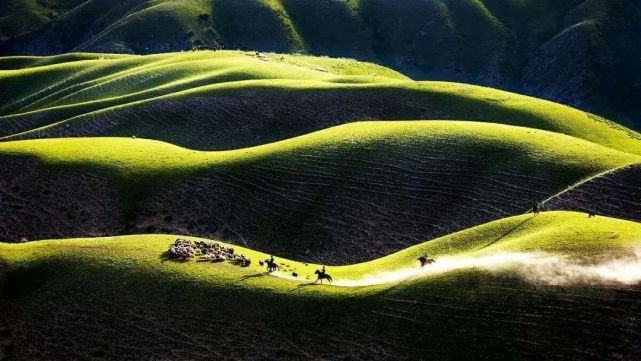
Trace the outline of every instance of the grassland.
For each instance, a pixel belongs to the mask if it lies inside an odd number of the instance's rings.
[[[437,259],[472,257],[472,258],[505,253],[545,253],[558,255],[572,259],[599,261],[600,257],[613,258],[633,254],[633,250],[641,245],[638,233],[641,229],[640,223],[604,217],[590,218],[584,213],[566,212],[546,212],[537,216],[529,214],[498,220],[426,242],[378,259],[357,264],[331,267],[331,273],[340,286],[322,288],[320,293],[312,288],[301,288],[298,293],[321,296],[325,294],[348,295],[381,291],[380,287],[363,286],[351,291],[340,285],[341,280],[357,280],[366,276],[400,271],[417,266],[417,257],[427,254]],[[244,276],[259,273],[265,268],[257,263],[271,254],[221,242],[255,261],[248,267],[240,267],[227,263],[213,266],[192,261],[165,262],[169,259],[165,252],[177,237],[194,240],[204,240],[196,237],[168,235],[144,235],[60,240],[44,240],[19,244],[0,243],[1,260],[11,269],[37,264],[48,263],[55,259],[57,264],[64,263],[64,259],[87,263],[110,263],[118,259],[132,258],[137,267],[148,271],[162,268],[164,272],[186,273],[202,282],[229,284]],[[261,288],[269,292],[287,293],[297,284],[315,281],[314,271],[322,265],[299,262],[276,256],[282,269],[272,277],[259,277],[239,285]],[[300,274],[300,279],[278,277],[287,270],[295,271]],[[383,289],[393,286],[395,282],[383,285]]]
[[[1,2],[0,7],[0,43],[8,40],[37,30],[60,15],[83,2],[80,0],[9,0]]]
[[[288,140],[245,149],[214,152],[195,151],[156,141],[130,138],[77,138],[18,141],[0,143],[0,153],[3,159],[2,200],[8,206],[1,215],[10,220],[3,230],[2,238],[7,241],[139,233],[176,233],[218,238],[300,259],[322,261],[331,264],[376,258],[417,243],[426,238],[434,238],[496,219],[526,212],[534,200],[546,199],[589,177],[640,162],[640,156],[621,152],[569,136],[528,128],[486,123],[447,121],[395,121],[351,123]]]
[[[545,202],[545,207],[550,210],[559,209],[571,209],[613,216],[623,219],[641,221],[641,208],[638,201],[641,197],[641,165],[636,164],[628,167],[624,167],[587,180]]]
[[[209,360],[213,359],[298,360],[635,359],[641,352],[641,203],[641,134],[595,114],[601,114],[640,130],[641,6],[626,0],[313,0],[8,0],[0,2],[0,55],[0,87],[0,360]],[[166,251],[177,238],[218,241],[253,260],[250,266],[175,259]],[[335,283],[314,285],[314,270],[326,265]],[[258,262],[274,254],[281,269],[271,274]],[[417,257],[428,254],[437,262],[420,268]],[[536,215],[530,211],[539,200],[547,210]],[[177,51],[205,47],[230,50]]]
[[[374,149],[397,146],[406,147],[420,147],[421,143],[444,142],[459,142],[463,148],[479,148],[488,143],[498,148],[499,144],[540,159],[553,159],[569,167],[579,168],[582,164],[589,171],[600,171],[638,161],[641,157],[634,154],[621,152],[579,139],[549,132],[518,127],[472,122],[440,121],[375,121],[351,123],[279,142],[249,148],[226,151],[196,151],[153,140],[130,138],[64,138],[6,142],[0,143],[0,150],[5,154],[35,157],[47,164],[68,164],[72,166],[88,166],[109,168],[116,173],[139,175],[144,174],[154,174],[165,171],[191,169],[203,169],[220,164],[255,161],[282,156],[293,158],[295,153],[316,151],[320,154],[340,150],[343,154],[356,153],[366,145]],[[592,155],[590,160],[586,160],[588,153]]]
[[[470,120],[523,126],[566,134],[619,150],[637,154],[641,153],[641,136],[635,132],[593,115],[554,103],[482,87],[440,82],[415,82],[391,70],[371,64],[342,59],[221,51],[217,52],[195,52],[142,56],[111,56],[75,54],[49,58],[3,58],[1,66],[21,69],[0,71],[0,86],[10,90],[0,100],[0,134],[3,140],[51,137],[104,136],[132,136],[161,140],[196,149],[217,150],[246,147],[285,139],[343,123],[362,120],[433,119]]]
[[[401,74],[377,65],[352,60],[272,54],[256,54],[251,52],[215,51],[174,53],[144,56],[133,56],[77,53],[51,57],[5,57],[1,63],[6,69],[19,68],[15,71],[2,71],[2,85],[13,91],[3,97],[3,110],[27,112],[66,105],[79,105],[83,103],[134,95],[142,93],[136,100],[172,93],[207,85],[248,80],[275,79],[307,80],[321,82],[376,82],[376,76],[383,77],[382,81],[394,79],[399,80],[410,80]],[[116,105],[127,102],[115,102]]]
[[[74,357],[104,357],[109,359],[168,358],[199,359],[221,357],[300,359],[421,358],[428,353],[438,359],[474,359],[480,354],[493,358],[550,357],[575,358],[629,355],[637,350],[634,315],[641,309],[634,289],[614,283],[596,281],[551,285],[537,278],[525,279],[517,266],[509,264],[496,271],[482,266],[464,267],[374,286],[354,287],[308,285],[310,272],[319,267],[277,257],[283,268],[297,270],[299,278],[293,280],[267,275],[256,261],[268,255],[234,245],[235,249],[255,260],[248,269],[226,264],[169,261],[163,255],[176,235],[143,235],[122,237],[43,241],[20,244],[0,244],[0,259],[4,264],[0,308],[13,310],[4,327],[10,328],[16,359],[55,358],[73,352]],[[495,254],[542,253],[589,264],[631,256],[640,245],[641,224],[600,217],[590,220],[584,213],[554,212],[504,219],[437,239],[371,262],[327,269],[337,282],[418,267],[415,257],[427,252],[439,261],[461,258],[476,259]]]
[[[550,0],[414,0],[399,2],[383,0],[332,0],[315,2],[290,0],[193,0],[185,1],[163,0],[90,1],[82,2],[64,0],[9,0],[0,11],[9,15],[0,18],[0,37],[24,35],[0,44],[0,54],[58,54],[76,51],[147,54],[168,52],[203,46],[278,52],[350,57],[384,64],[418,79],[444,80],[470,83],[510,90],[575,106],[638,128],[639,61],[641,9],[637,3],[624,0],[560,1]]]

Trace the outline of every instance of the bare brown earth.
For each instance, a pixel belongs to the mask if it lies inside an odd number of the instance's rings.
[[[68,273],[76,271],[72,262],[66,262],[47,274],[15,272],[13,282],[29,280],[32,287],[26,290],[11,287],[0,301],[0,310],[9,326],[1,332],[11,338],[12,346],[7,354],[9,360],[62,359],[93,360],[227,360],[338,360],[493,359],[559,359],[570,360],[603,359],[632,360],[641,350],[641,324],[637,316],[641,311],[638,288],[588,288],[532,286],[513,279],[476,274],[444,277],[370,295],[345,298],[298,297],[296,288],[286,295],[256,292],[238,285],[223,288],[151,274],[143,274],[136,267],[118,272],[102,266],[91,269],[83,268],[83,283]]]
[[[551,210],[572,209],[580,211],[591,212],[600,215],[635,221],[641,221],[641,165],[637,164],[614,171],[592,179],[573,188],[546,202],[545,208]]]
[[[0,202],[9,206],[2,207],[2,239],[13,243],[25,238],[29,240],[140,233],[160,233],[194,235],[223,240],[291,258],[337,264],[373,259],[424,241],[493,220],[528,211],[533,200],[550,197],[595,172],[588,166],[568,169],[551,159],[533,159],[525,150],[509,144],[493,143],[471,148],[455,139],[446,137],[428,142],[373,144],[364,143],[352,149],[328,146],[208,168],[197,173],[171,174],[130,179],[121,178],[112,171],[109,178],[99,169],[79,169],[73,166],[45,166],[32,159],[4,156],[0,175]]]

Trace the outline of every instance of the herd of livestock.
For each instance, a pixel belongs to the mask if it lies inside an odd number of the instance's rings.
[[[173,258],[180,260],[187,260],[199,257],[201,261],[221,262],[228,261],[243,267],[248,267],[251,263],[251,259],[241,254],[236,253],[233,248],[221,246],[219,243],[214,242],[196,241],[192,241],[184,239],[178,239],[170,246],[169,253]]]
[[[200,262],[221,262],[228,261],[242,267],[247,267],[251,265],[251,259],[241,254],[235,252],[234,248],[230,247],[226,247],[216,242],[194,241],[183,239],[177,239],[170,247],[167,254],[172,258],[182,261],[198,258]],[[266,266],[267,272],[271,273],[280,269],[273,256],[268,259],[259,261],[260,266]],[[330,283],[334,282],[332,278],[325,270],[325,266],[320,270],[316,270],[315,274],[317,278],[315,283],[321,281],[326,280]],[[424,254],[417,259],[422,267],[429,264],[435,263],[435,260]],[[299,277],[295,270],[291,273],[293,277]]]

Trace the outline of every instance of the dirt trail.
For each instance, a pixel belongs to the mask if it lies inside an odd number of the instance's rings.
[[[561,256],[544,253],[504,253],[486,256],[472,257],[439,257],[436,263],[427,266],[402,269],[396,271],[367,274],[357,279],[335,279],[333,286],[348,287],[359,287],[401,282],[407,280],[461,270],[470,269],[478,269],[493,273],[504,273],[513,274],[527,281],[535,284],[556,285],[582,284],[587,285],[636,285],[641,284],[641,249],[636,249],[630,255],[614,258],[586,261],[574,260]],[[273,276],[293,280],[301,280],[277,271]]]

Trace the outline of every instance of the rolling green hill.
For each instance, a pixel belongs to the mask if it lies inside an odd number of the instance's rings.
[[[133,136],[161,140],[196,149],[217,150],[246,147],[285,139],[346,122],[363,120],[432,119],[472,120],[523,126],[566,134],[626,152],[641,154],[641,135],[602,118],[568,107],[532,98],[482,87],[440,82],[415,82],[391,70],[371,64],[342,59],[219,51],[178,53],[144,56],[114,56],[95,54],[71,54],[50,58],[18,57],[3,58],[0,63],[5,69],[21,68],[17,70],[0,71],[0,87],[12,90],[0,96],[0,135],[2,140],[82,136]]]
[[[603,172],[641,161],[641,157],[607,148],[576,138],[540,130],[496,124],[448,121],[397,121],[353,123],[266,145],[230,151],[214,152],[195,151],[156,141],[127,138],[77,138],[0,142],[2,202],[9,206],[2,209],[2,217],[8,220],[0,237],[7,241],[141,233],[169,233],[199,235],[247,245],[294,258],[335,263],[369,259],[393,252],[428,238],[433,238],[499,218],[526,212],[535,200],[546,199],[587,178]]]
[[[57,17],[82,3],[82,0],[5,0],[0,3],[0,38],[0,42],[4,42],[12,38],[35,31]]]
[[[55,240],[9,245],[0,243],[1,277],[0,310],[4,311],[2,348],[13,346],[12,359],[105,358],[109,359],[174,358],[198,360],[215,358],[342,359],[416,359],[430,355],[436,359],[477,359],[479,354],[493,359],[514,358],[556,358],[573,359],[634,354],[639,351],[636,316],[641,309],[635,289],[625,285],[633,276],[623,270],[640,262],[634,252],[640,245],[641,224],[606,218],[589,219],[584,214],[555,212],[501,220],[435,240],[368,263],[328,268],[336,286],[309,285],[318,266],[277,258],[283,269],[295,269],[300,276],[293,278],[283,271],[268,276],[256,261],[268,255],[240,247],[234,248],[255,261],[247,269],[227,263],[174,262],[163,255],[177,236],[147,235],[93,239]],[[349,281],[377,280],[408,270],[419,273],[390,282],[367,286],[348,287]],[[428,251],[438,262],[420,269],[415,257]],[[578,267],[586,272],[580,278],[574,273]],[[612,270],[602,274],[603,267]]]
[[[634,360],[641,352],[641,123],[641,1],[619,0],[0,0],[0,360],[503,360]],[[323,267],[333,278],[333,284],[317,285],[315,271]],[[213,260],[213,242],[219,243],[230,258]],[[276,256],[278,271],[266,272],[267,257]],[[197,255],[179,260],[177,247]]]
[[[614,119],[639,129],[641,74],[641,8],[638,2],[627,0],[421,0],[392,1],[384,0],[333,0],[311,1],[287,0],[152,0],[91,0],[87,2],[11,0],[5,5],[8,15],[0,19],[0,28],[5,37],[23,35],[0,44],[0,54],[58,54],[73,51],[109,52],[146,54],[181,50],[201,46],[251,49],[268,51],[351,57],[381,63],[418,79],[456,81],[500,88],[564,103]],[[53,21],[39,27],[45,21],[54,17]]]

